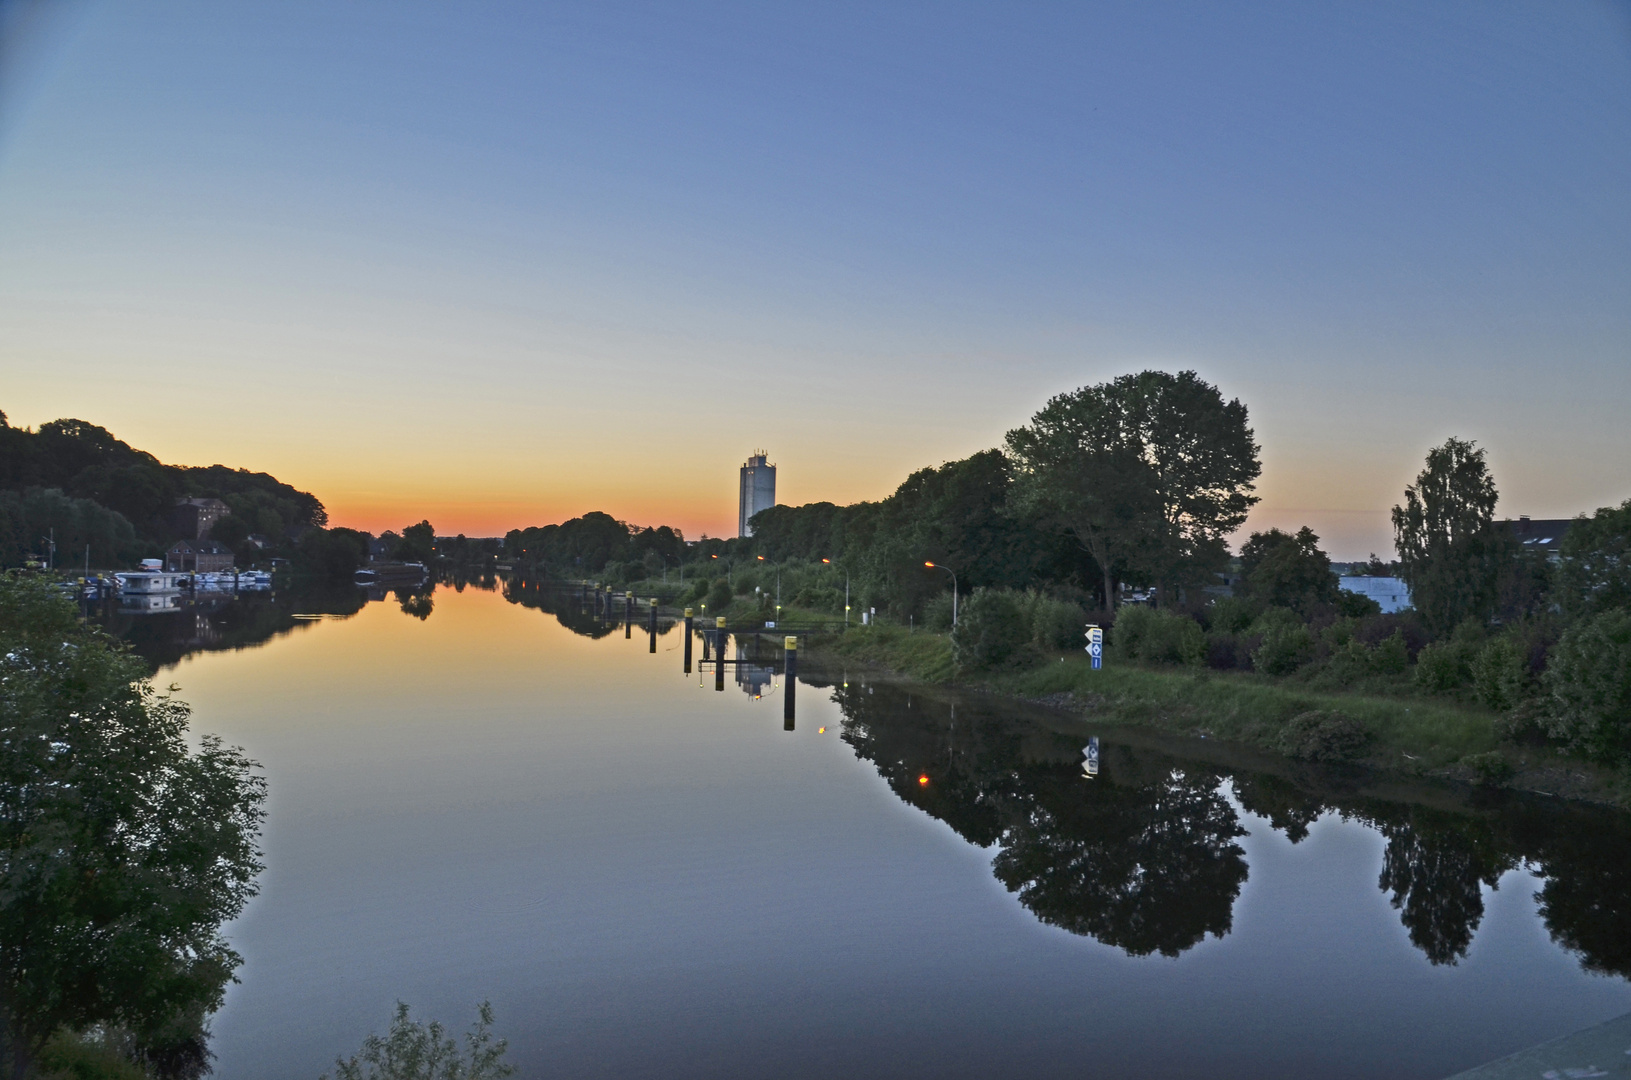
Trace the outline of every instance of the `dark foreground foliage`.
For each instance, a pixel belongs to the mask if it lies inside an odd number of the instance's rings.
[[[143,662],[76,618],[75,608],[42,580],[0,576],[0,901],[0,1057],[13,1076],[22,1077],[54,1039],[57,1058],[76,1055],[73,1033],[93,1033],[100,1041],[85,1054],[113,1051],[157,1077],[192,1078],[208,1070],[207,1016],[217,1008],[240,960],[219,933],[254,894],[264,783],[241,753],[206,735],[195,752],[187,746],[188,707],[149,684]]]

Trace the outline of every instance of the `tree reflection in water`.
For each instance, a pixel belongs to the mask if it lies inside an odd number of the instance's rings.
[[[1482,886],[1496,887],[1501,875],[1521,864],[1521,859],[1499,849],[1486,823],[1477,819],[1456,821],[1446,814],[1416,809],[1404,821],[1370,820],[1387,839],[1378,886],[1389,893],[1412,942],[1434,964],[1453,964],[1466,954],[1484,911]]]
[[[1156,951],[1173,958],[1211,934],[1220,938],[1230,931],[1233,903],[1248,875],[1243,851],[1233,840],[1244,833],[1214,774],[1173,768],[1135,785],[1084,781],[1080,773],[1053,766],[1043,775],[1031,769],[1021,773],[1030,789],[1007,802],[1013,820],[1005,827],[993,866],[997,878],[1043,921],[1142,956]]]
[[[546,578],[533,577],[520,572],[514,572],[500,579],[501,593],[506,601],[554,615],[560,625],[575,634],[595,639],[605,638],[623,629],[625,606],[620,594],[605,613],[597,614],[592,597],[586,597],[580,588]],[[658,634],[666,633],[675,623],[671,617],[658,619]],[[636,622],[637,628],[645,623]]]
[[[1484,888],[1494,888],[1506,872],[1527,866],[1544,881],[1536,897],[1551,938],[1595,972],[1631,977],[1631,815],[1509,795],[1488,795],[1456,805],[1454,794],[1435,788],[1433,806],[1368,795],[1361,776],[1290,765],[1282,772],[1245,771],[1176,757],[1163,750],[1109,743],[1101,747],[1099,775],[1090,781],[1082,775],[1079,722],[985,699],[882,683],[835,686],[834,697],[844,715],[842,736],[859,757],[872,763],[899,798],[944,821],[969,843],[996,848],[992,872],[1039,920],[1139,955],[1177,956],[1207,938],[1230,932],[1233,906],[1248,876],[1236,803],[1297,844],[1329,812],[1376,829],[1387,841],[1379,878],[1413,945],[1434,965],[1453,964],[1467,955],[1484,914]]]

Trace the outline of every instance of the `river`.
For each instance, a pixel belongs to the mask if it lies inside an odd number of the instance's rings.
[[[1624,814],[1289,766],[1201,743],[1167,741],[1034,708],[804,662],[793,730],[786,730],[774,648],[715,693],[713,671],[682,671],[681,629],[665,623],[655,642],[578,610],[573,596],[490,580],[411,601],[284,595],[171,614],[118,618],[117,626],[194,708],[194,731],[218,733],[261,763],[271,786],[260,894],[227,934],[246,962],[212,1026],[217,1075],[244,1080],[316,1076],[385,1025],[398,998],[460,1030],[489,999],[521,1077],[1439,1077],[1631,1010],[1631,818]],[[1099,775],[1082,772],[1087,737],[1100,740]]]

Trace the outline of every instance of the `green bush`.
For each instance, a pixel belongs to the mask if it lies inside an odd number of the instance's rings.
[[[1376,650],[1368,647],[1356,639],[1350,638],[1332,651],[1326,671],[1336,681],[1345,685],[1371,674],[1374,669],[1374,659]]]
[[[1003,590],[979,589],[965,599],[961,606],[957,625],[952,632],[953,659],[959,668],[966,670],[989,669],[1012,659],[1030,642],[1031,632],[1020,606],[1011,593]]]
[[[1279,743],[1280,751],[1297,759],[1322,762],[1334,762],[1350,760],[1361,753],[1372,736],[1363,723],[1340,712],[1315,710],[1297,715],[1289,721]]]
[[[1370,659],[1372,670],[1380,674],[1402,675],[1408,670],[1409,662],[1408,647],[1402,630],[1396,629],[1392,634],[1376,645]]]
[[[841,614],[843,609],[843,590],[817,585],[811,585],[800,589],[793,595],[792,602],[793,606],[818,611]],[[948,595],[946,629],[950,627],[950,608]]]
[[[954,608],[951,593],[940,593],[924,606],[923,624],[927,629],[938,632],[948,632],[952,627]]]
[[[734,597],[734,591],[728,580],[723,577],[714,581],[707,594],[705,602],[710,610],[716,613],[722,613],[730,604]]]
[[[1271,608],[1255,621],[1252,629],[1262,637],[1252,656],[1253,665],[1259,671],[1272,675],[1287,675],[1313,660],[1315,655],[1315,640],[1313,634],[1295,613],[1285,608]]]
[[[1210,631],[1218,635],[1237,634],[1246,631],[1260,612],[1260,606],[1244,598],[1228,596],[1215,599],[1210,605],[1207,612]]]
[[[1551,654],[1544,682],[1550,701],[1546,729],[1550,735],[1565,742],[1570,748],[1602,761],[1623,760],[1631,750],[1631,610],[1609,611],[1586,619],[1567,630]]]
[[[1427,692],[1437,694],[1450,693],[1468,684],[1471,678],[1470,664],[1463,650],[1453,641],[1432,642],[1422,650],[1418,657],[1414,678],[1417,684]]]
[[[1486,643],[1483,629],[1475,620],[1468,620],[1460,624],[1449,638],[1427,645],[1418,656],[1415,677],[1418,684],[1429,693],[1450,694],[1471,686],[1473,679],[1473,663]]]
[[[1350,617],[1339,617],[1319,632],[1319,641],[1323,649],[1333,654],[1354,640],[1358,621]]]
[[[1521,643],[1507,635],[1487,642],[1474,659],[1471,670],[1471,680],[1475,698],[1486,707],[1499,712],[1505,712],[1515,708],[1528,693],[1532,682],[1528,662],[1527,651]]]
[[[1111,637],[1118,657],[1152,663],[1198,665],[1203,663],[1207,654],[1206,634],[1195,620],[1190,617],[1138,604],[1119,610]]]
[[[1026,596],[1033,643],[1043,650],[1058,650],[1079,649],[1085,647],[1086,614],[1078,604],[1051,598],[1033,591]]]
[[[1511,762],[1499,751],[1493,750],[1468,756],[1462,760],[1473,772],[1474,783],[1484,786],[1495,787],[1503,785],[1514,775],[1515,769]]]

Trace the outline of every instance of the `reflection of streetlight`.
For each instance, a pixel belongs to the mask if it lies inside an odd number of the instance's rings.
[[[929,568],[937,568],[945,570],[952,576],[953,584],[953,598],[954,602],[953,613],[953,626],[955,627],[957,623],[958,613],[958,591],[957,578],[954,571],[945,566],[926,561],[925,566]]]

